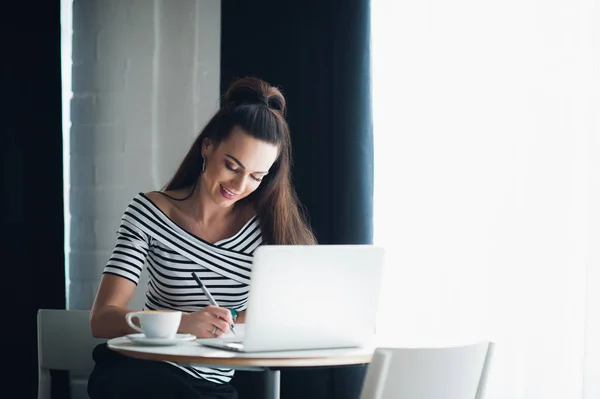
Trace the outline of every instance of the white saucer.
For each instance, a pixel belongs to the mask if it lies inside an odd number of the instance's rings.
[[[173,339],[155,338],[148,338],[143,334],[137,333],[135,334],[130,334],[125,337],[133,342],[145,345],[158,345],[162,346],[175,345],[185,342],[196,340],[196,336],[189,334],[177,334]]]

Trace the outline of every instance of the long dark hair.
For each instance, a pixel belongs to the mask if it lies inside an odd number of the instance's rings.
[[[291,180],[291,168],[292,157],[290,131],[285,118],[286,112],[286,100],[279,89],[260,79],[252,77],[235,80],[220,99],[220,108],[200,133],[172,178],[166,186],[166,190],[176,190],[193,187],[196,183],[203,169],[203,160],[201,150],[204,139],[208,137],[215,146],[227,139],[234,127],[239,127],[255,138],[279,146],[279,154],[273,165],[256,190],[239,202],[252,205],[258,214],[264,239],[269,244],[279,245],[290,244],[316,244],[316,239],[308,223],[304,209],[299,201]]]

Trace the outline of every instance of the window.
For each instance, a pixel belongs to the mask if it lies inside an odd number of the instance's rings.
[[[516,398],[539,399],[590,398],[600,393],[595,375],[600,369],[598,302],[600,247],[599,128],[600,52],[598,12],[589,2],[566,0],[543,2],[528,0],[501,2],[459,1],[394,2],[372,0],[373,95],[375,154],[374,242],[387,248],[386,274],[378,329],[385,344],[449,344],[475,339],[492,339],[497,343],[487,399]]]

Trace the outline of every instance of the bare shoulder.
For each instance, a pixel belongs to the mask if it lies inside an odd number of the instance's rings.
[[[145,193],[145,196],[149,199],[163,212],[168,215],[172,215],[174,210],[178,208],[175,202],[183,200],[187,195],[184,190],[178,190],[174,191],[169,191],[163,192],[153,191]]]

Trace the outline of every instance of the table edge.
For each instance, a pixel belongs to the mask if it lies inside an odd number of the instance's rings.
[[[203,356],[198,356],[167,354],[161,354],[135,351],[116,347],[108,347],[113,351],[118,352],[126,356],[140,359],[158,361],[167,361],[184,364],[241,367],[305,367],[338,366],[366,364],[371,362],[373,353],[359,353],[354,355],[338,356],[309,357],[287,358],[276,358],[262,357],[250,358],[234,357],[230,358]]]

